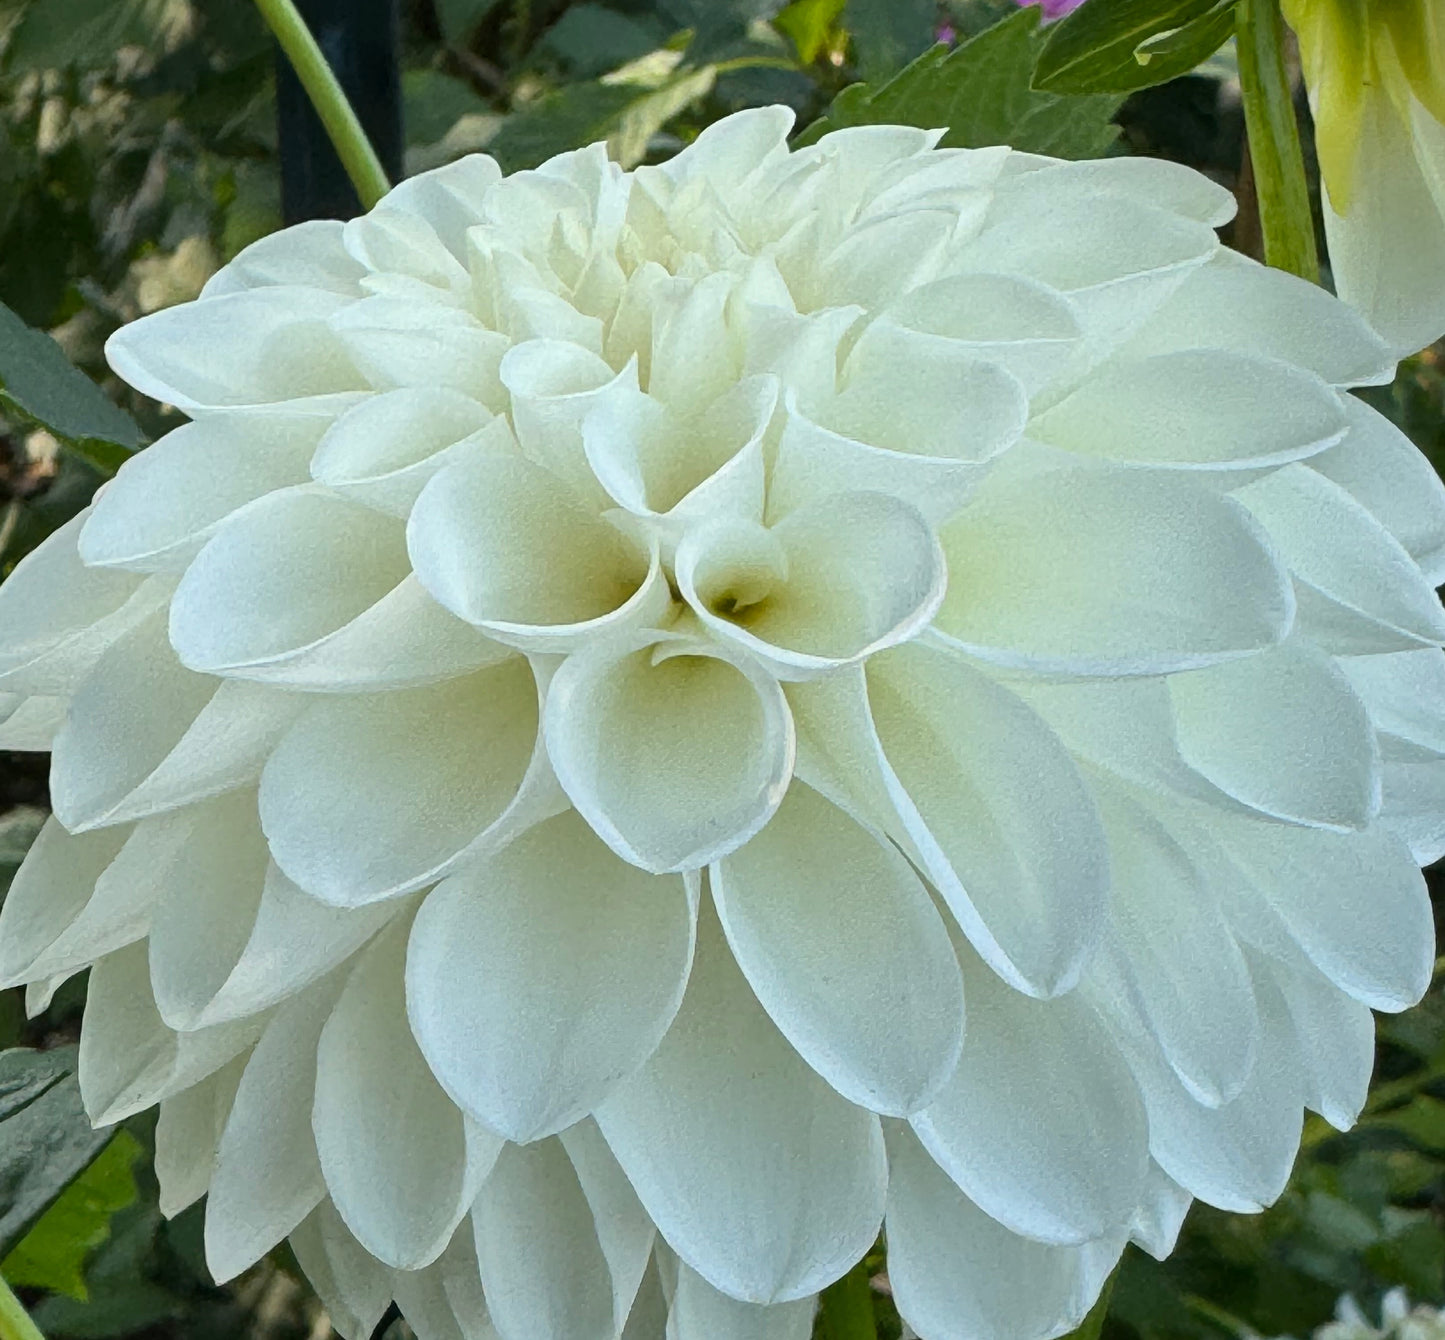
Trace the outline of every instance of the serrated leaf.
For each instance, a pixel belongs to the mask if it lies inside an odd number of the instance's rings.
[[[1099,157],[1107,152],[1119,133],[1110,120],[1123,99],[1114,95],[1070,96],[1034,90],[1029,82],[1042,41],[1038,8],[1029,6],[951,50],[936,45],[883,85],[853,84],[841,92],[824,115],[798,136],[797,145],[809,144],[827,132],[852,125],[889,123],[949,129],[941,144],[946,147],[981,147],[1006,143],[1019,150],[1067,158]]]
[[[44,333],[30,328],[4,304],[0,302],[0,401],[39,425],[97,467],[113,473],[129,454],[144,443],[144,436],[131,417],[107,398],[97,385],[71,364],[57,343]]]
[[[88,1255],[109,1237],[112,1216],[135,1200],[138,1191],[132,1169],[142,1150],[135,1138],[122,1128],[84,1172],[72,1182],[0,1265],[0,1273],[13,1285],[36,1287],[87,1302],[89,1296],[83,1272]]]
[[[70,1046],[41,1052],[21,1048],[0,1053],[0,1259],[8,1255],[63,1192],[90,1165],[111,1138],[113,1132],[93,1129],[83,1109],[76,1074],[77,1048]]]
[[[864,80],[890,76],[933,45],[938,5],[932,0],[847,0],[843,20],[851,35],[856,63]]]
[[[1051,28],[1032,77],[1034,89],[1064,94],[1125,93],[1164,82],[1185,73],[1212,55],[1233,31],[1233,0],[1090,0]]]

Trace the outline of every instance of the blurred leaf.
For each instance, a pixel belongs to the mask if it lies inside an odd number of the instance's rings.
[[[84,458],[103,469],[113,472],[144,439],[137,425],[84,374],[72,366],[57,343],[44,333],[30,328],[0,302],[0,403],[8,404],[49,431]]]
[[[46,820],[46,812],[35,806],[21,804],[0,815],[0,900],[7,890],[15,871],[21,863]]]
[[[935,40],[937,5],[934,0],[847,0],[844,21],[851,35],[856,66],[865,80],[875,80],[891,76],[929,48]]]
[[[1123,99],[1113,95],[1069,96],[1032,90],[1029,80],[1043,39],[1038,30],[1039,10],[1030,6],[954,49],[936,45],[881,87],[858,83],[841,91],[824,116],[807,128],[795,143],[809,144],[829,131],[852,125],[887,123],[950,128],[941,143],[951,148],[1008,144],[1020,150],[1068,158],[1099,157],[1107,152],[1118,135],[1110,120]]]
[[[621,115],[639,96],[635,88],[591,81],[569,85],[506,117],[488,149],[507,172],[534,167],[556,154],[608,137]]]
[[[700,69],[683,71],[656,89],[645,94],[627,107],[618,120],[617,128],[608,136],[609,155],[625,168],[632,168],[644,159],[653,136],[671,119],[711,91],[716,77],[715,67],[705,66]]]
[[[496,5],[499,0],[435,0],[437,15],[445,41],[451,45],[465,45],[468,39],[479,24]]]
[[[837,28],[846,0],[794,0],[775,16],[772,25],[791,40],[801,63],[810,65],[828,50]]]
[[[540,48],[553,54],[576,74],[586,77],[599,75],[633,60],[658,46],[665,34],[642,24],[633,18],[597,3],[583,3],[569,7],[544,35],[539,44]]]
[[[82,1268],[91,1252],[108,1238],[113,1215],[136,1199],[137,1189],[132,1167],[143,1150],[134,1137],[122,1128],[84,1172],[74,1180],[0,1265],[0,1273],[13,1285],[29,1286],[65,1294],[83,1302],[89,1299]]]
[[[1234,0],[1089,0],[1051,28],[1032,79],[1034,89],[1071,94],[1132,91],[1161,83],[1188,72],[1216,52],[1233,31]]]
[[[489,106],[464,81],[430,68],[404,71],[402,78],[402,89],[405,127],[409,143],[426,145],[438,141],[465,115],[489,112]]]
[[[0,1259],[7,1255],[73,1181],[85,1170],[109,1141],[113,1132],[94,1130],[84,1112],[76,1079],[77,1048],[70,1046],[43,1052],[21,1049],[0,1053]]]
[[[1422,1094],[1403,1107],[1367,1118],[1364,1124],[1377,1129],[1388,1129],[1401,1133],[1418,1145],[1428,1149],[1445,1150],[1445,1102],[1426,1094]]]
[[[13,72],[64,68],[82,64],[93,68],[102,52],[107,60],[124,44],[160,48],[165,32],[177,22],[182,6],[172,0],[42,0],[28,6],[6,50],[5,65]]]

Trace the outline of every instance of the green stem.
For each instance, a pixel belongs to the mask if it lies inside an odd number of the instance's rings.
[[[0,1277],[0,1340],[44,1340],[43,1336],[2,1277]]]
[[[847,1274],[823,1291],[821,1298],[823,1333],[829,1340],[878,1340],[869,1274],[865,1263],[861,1262]]]
[[[1239,0],[1237,15],[1238,60],[1249,147],[1254,170],[1267,263],[1317,283],[1319,274],[1313,221],[1292,91],[1284,60],[1284,25],[1278,0]]]
[[[390,188],[384,169],[352,107],[305,21],[295,8],[294,0],[256,0],[257,8],[287,56],[319,116],[365,210],[370,210]]]

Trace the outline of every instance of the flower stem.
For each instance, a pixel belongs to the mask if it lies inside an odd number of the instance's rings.
[[[866,1263],[861,1262],[847,1274],[823,1291],[821,1297],[822,1333],[829,1340],[878,1340],[869,1274]]]
[[[0,1340],[44,1340],[43,1336],[28,1315],[4,1279],[0,1276]]]
[[[1313,220],[1293,99],[1284,57],[1284,25],[1278,0],[1239,0],[1237,15],[1238,60],[1249,147],[1254,170],[1267,263],[1317,283],[1319,274]]]
[[[355,112],[304,19],[300,15],[293,0],[256,0],[257,8],[284,51],[321,120],[364,209],[370,210],[390,188],[386,173]]]

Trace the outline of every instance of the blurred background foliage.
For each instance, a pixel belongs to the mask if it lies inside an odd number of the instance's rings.
[[[273,48],[247,0],[0,0],[0,304],[0,419],[0,575],[80,508],[123,453],[177,421],[109,376],[101,354],[104,338],[123,321],[194,296],[213,269],[280,224]],[[402,0],[406,168],[413,173],[483,149],[513,170],[601,137],[624,165],[666,158],[722,114],[768,101],[793,106],[800,127],[896,117],[952,128],[951,143],[999,142],[1067,156],[1145,152],[1196,166],[1237,193],[1242,211],[1225,240],[1256,255],[1260,246],[1233,59],[1227,45],[1188,74],[1153,88],[1063,98],[1029,89],[1041,37],[1008,0]],[[1374,1314],[1385,1290],[1403,1285],[1417,1302],[1445,1305],[1445,986],[1437,985],[1418,1009],[1381,1022],[1377,1079],[1365,1120],[1345,1136],[1311,1118],[1292,1186],[1271,1211],[1246,1218],[1195,1207],[1175,1256],[1162,1265],[1131,1249],[1114,1287],[1105,1340],[1309,1335],[1349,1290]],[[0,1053],[0,1264],[49,1336],[206,1340],[326,1340],[331,1328],[283,1250],[224,1290],[210,1283],[202,1261],[199,1206],[166,1223],[149,1166],[152,1118],[95,1136],[83,1122],[72,1074],[85,982],[75,979],[29,1021],[19,992],[0,992],[0,1047],[41,1049]],[[1438,464],[1445,464],[1445,360],[1439,347],[1405,364],[1394,386],[1369,393]],[[0,896],[45,816],[45,755],[0,753]],[[880,1336],[898,1336],[881,1262],[875,1284]],[[93,379],[78,383],[66,359]]]

